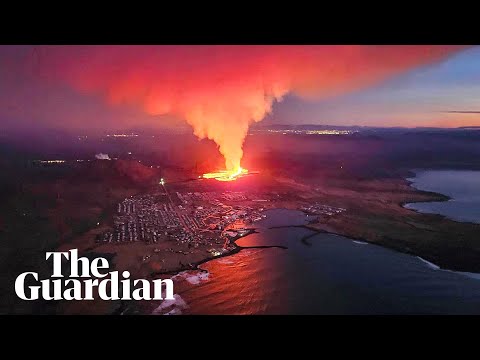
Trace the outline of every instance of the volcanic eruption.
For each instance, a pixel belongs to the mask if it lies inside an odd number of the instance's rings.
[[[208,138],[214,141],[225,160],[225,169],[202,176],[224,181],[234,180],[248,171],[241,167],[243,145],[250,125],[263,119],[272,109],[272,105],[288,93],[307,98],[318,98],[336,95],[369,85],[419,65],[438,60],[459,48],[448,46],[94,46],[60,47],[43,47],[39,68],[41,75],[64,82],[83,92],[102,94],[112,104],[125,103],[140,106],[148,113],[154,115],[169,114],[184,120],[192,126],[194,134],[200,139]]]
[[[248,174],[248,170],[243,168],[239,166],[237,170],[231,171],[227,169],[228,170],[222,170],[215,172],[207,173],[203,174],[202,178],[211,179],[215,179],[219,181],[231,181],[235,180],[244,175]]]

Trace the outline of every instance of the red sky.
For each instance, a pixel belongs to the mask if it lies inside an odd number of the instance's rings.
[[[321,101],[364,89],[398,76],[410,70],[438,62],[461,50],[459,46],[63,46],[0,47],[1,70],[0,104],[3,109],[2,122],[9,125],[46,125],[67,128],[99,128],[117,125],[122,126],[148,125],[159,126],[174,121],[186,121],[199,138],[209,138],[216,142],[229,168],[237,167],[242,156],[242,145],[250,124],[261,120],[272,111],[272,107],[288,94],[312,101]]]

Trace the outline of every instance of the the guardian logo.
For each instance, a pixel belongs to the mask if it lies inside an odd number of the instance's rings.
[[[142,279],[131,280],[129,271],[123,271],[120,280],[119,271],[108,272],[109,266],[107,259],[100,257],[91,261],[85,257],[78,258],[78,249],[73,249],[68,252],[46,252],[46,259],[53,258],[53,271],[50,279],[39,280],[38,272],[25,272],[19,275],[15,282],[15,292],[20,299],[31,301],[40,299],[51,300],[94,300],[94,294],[98,294],[98,297],[104,300],[174,300],[173,280],[169,279],[157,279],[150,281]],[[70,273],[67,279],[62,273],[62,256],[70,261]],[[165,290],[165,297],[162,297],[163,286]],[[26,286],[27,282],[36,284]]]

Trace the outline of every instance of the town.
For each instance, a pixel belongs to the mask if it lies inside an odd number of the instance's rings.
[[[319,203],[314,203],[313,205],[305,206],[300,207],[300,211],[301,210],[308,214],[315,215],[326,216],[330,216],[344,212],[347,209],[335,207]]]
[[[96,243],[110,243],[119,245],[140,242],[147,244],[154,244],[167,241],[173,241],[182,246],[188,253],[199,247],[207,247],[214,256],[233,249],[235,240],[254,231],[254,223],[266,217],[264,211],[270,208],[282,196],[277,193],[248,194],[242,191],[206,192],[185,192],[176,191],[168,192],[162,179],[156,192],[128,197],[117,205],[111,230],[98,234],[96,238]],[[330,206],[316,202],[312,204],[299,206],[299,210],[311,215],[317,215],[316,219],[323,217],[329,217],[343,212],[347,209]],[[173,251],[173,248],[166,248],[165,251]],[[152,255],[147,255],[144,262]]]
[[[96,242],[120,244],[135,242],[143,242],[147,244],[151,244],[167,240],[173,240],[195,248],[201,245],[216,246],[223,244],[224,249],[228,250],[231,246],[231,241],[250,232],[249,225],[265,217],[262,207],[245,205],[248,199],[244,192],[192,192],[168,194],[166,191],[153,194],[146,194],[134,196],[125,199],[117,205],[116,213],[113,219],[113,229],[97,236]]]

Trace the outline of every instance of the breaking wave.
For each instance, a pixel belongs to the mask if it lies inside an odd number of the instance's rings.
[[[442,269],[437,265],[430,262],[418,256],[417,257],[418,259],[425,263],[429,267],[434,270],[438,270],[459,274],[473,279],[480,280],[480,273],[466,272],[450,270],[446,269]]]
[[[182,314],[182,310],[184,310],[188,308],[188,306],[186,302],[182,299],[180,295],[176,294],[174,294],[174,298],[173,300],[169,300],[167,299],[162,301],[162,302],[157,308],[153,310],[152,315],[178,315]],[[164,311],[168,309],[171,309],[167,312]]]
[[[364,245],[368,245],[368,243],[366,242],[355,240],[353,240],[354,243]]]
[[[427,264],[427,266],[434,270],[439,270],[440,268],[439,266],[428,261],[418,256],[417,257],[418,259],[426,264]]]
[[[208,281],[209,279],[209,272],[205,271],[200,271],[193,274],[187,271],[184,271],[172,277],[172,280],[177,281],[182,279],[193,285],[197,285],[201,283],[203,281]]]

